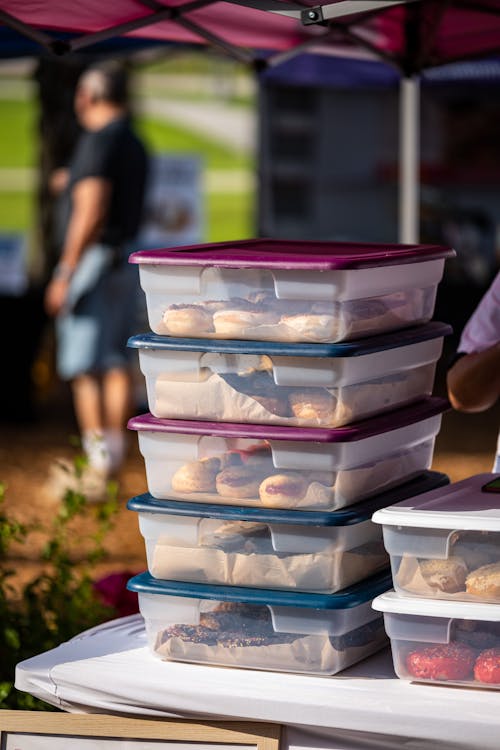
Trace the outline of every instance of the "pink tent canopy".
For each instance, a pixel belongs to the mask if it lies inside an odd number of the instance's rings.
[[[284,51],[303,45],[319,48],[363,48],[392,62],[407,73],[451,61],[500,52],[500,0],[239,0],[235,3],[216,0],[42,0],[0,0],[0,21],[30,36],[59,54],[89,45],[104,38],[127,34],[138,37],[189,43],[215,42],[229,47]],[[56,32],[73,32],[82,36],[70,41],[58,41]]]
[[[377,56],[396,66],[402,72],[400,136],[400,241],[415,242],[418,237],[418,144],[419,100],[417,74],[423,69],[462,59],[500,53],[500,0],[232,0],[228,3],[217,0],[21,0],[0,0],[0,22],[31,38],[56,54],[64,54],[112,37],[125,35],[185,43],[213,43],[245,61],[264,59],[261,50],[273,51],[274,55],[265,58],[265,65],[278,64],[284,57],[304,50],[334,54]],[[71,39],[58,37],[58,32],[73,32],[77,36]]]

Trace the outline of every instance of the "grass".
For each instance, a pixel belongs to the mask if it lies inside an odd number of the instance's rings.
[[[0,231],[28,232],[31,227],[34,219],[34,198],[29,192],[6,192],[0,191]]]
[[[35,127],[36,105],[31,101],[0,100],[0,168],[23,167],[33,166],[36,158],[36,134]]]
[[[200,154],[205,170],[254,170],[252,156],[234,151],[208,139],[177,126],[162,122],[150,117],[138,117],[136,125],[151,153],[168,152],[176,154]],[[0,168],[34,167],[36,159],[36,140],[34,122],[37,107],[33,101],[0,100]],[[254,197],[252,191],[229,193],[209,193],[205,195],[205,232],[203,240],[211,242],[254,236],[253,220],[254,210],[253,205]],[[3,190],[0,185],[0,231],[27,231],[31,228],[34,215],[32,193]]]

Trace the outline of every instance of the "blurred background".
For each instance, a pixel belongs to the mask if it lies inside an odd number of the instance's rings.
[[[137,127],[153,159],[153,177],[143,231],[143,247],[171,246],[263,236],[302,239],[397,242],[398,202],[398,76],[386,64],[303,55],[262,73],[208,49],[153,45],[119,52],[130,78]],[[53,330],[43,311],[43,290],[57,259],[53,240],[54,206],[47,187],[49,173],[66,162],[79,132],[71,110],[75,83],[82,70],[97,58],[92,54],[57,57],[28,54],[13,59],[5,45],[6,60],[0,61],[0,308],[2,316],[3,359],[0,393],[0,480],[7,485],[6,503],[20,521],[42,520],[55,509],[57,501],[45,489],[48,470],[56,458],[74,456],[71,436],[77,433],[68,385],[56,379]],[[492,60],[449,66],[423,75],[421,95],[421,184],[419,218],[421,241],[452,244],[458,257],[447,263],[445,277],[439,289],[435,319],[451,323],[456,333],[448,339],[436,380],[436,393],[444,396],[446,363],[456,347],[461,329],[496,273],[500,257],[500,61]],[[482,415],[446,414],[438,441],[433,468],[447,473],[453,481],[491,468],[500,414],[498,407]],[[103,542],[108,556],[97,566],[98,573],[144,567],[143,547],[134,516],[123,508],[127,498],[146,490],[144,467],[132,434],[126,464],[119,477],[119,511],[115,528]],[[39,570],[40,547],[36,544],[13,547],[17,575],[26,580]],[[142,377],[137,373],[136,412],[144,409]],[[138,320],[138,333],[147,330],[147,322]]]

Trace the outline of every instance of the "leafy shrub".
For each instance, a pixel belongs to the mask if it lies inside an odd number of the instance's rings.
[[[96,591],[91,574],[93,568],[104,556],[103,539],[112,527],[117,510],[117,485],[109,482],[106,502],[90,506],[83,494],[73,490],[67,490],[55,515],[48,526],[48,540],[41,556],[48,569],[31,582],[18,587],[12,585],[13,570],[7,568],[9,547],[13,541],[29,543],[30,535],[40,527],[22,525],[8,516],[4,508],[5,486],[0,485],[0,709],[54,710],[45,703],[14,688],[15,667],[17,663],[54,647],[83,631],[115,616],[115,609],[104,604]],[[93,514],[95,520],[90,547],[82,562],[76,566],[71,552],[74,539],[69,527],[70,521],[85,512]],[[74,469],[81,473],[83,465],[76,460]]]

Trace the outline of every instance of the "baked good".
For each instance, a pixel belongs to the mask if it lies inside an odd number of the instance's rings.
[[[202,535],[200,539],[200,545],[214,549],[218,549],[228,553],[237,552],[241,554],[257,554],[274,553],[267,524],[257,522],[241,521],[227,521],[218,526],[214,531]]]
[[[289,396],[289,400],[293,414],[300,421],[314,426],[319,425],[327,426],[332,424],[337,404],[337,398],[327,390],[323,388],[310,388],[305,390],[292,392]]]
[[[163,316],[163,322],[168,333],[175,336],[192,336],[206,333],[210,333],[214,331],[212,312],[201,305],[193,304],[172,304],[165,312]]]
[[[308,311],[294,312],[281,315],[280,322],[288,327],[292,330],[294,337],[299,337],[299,340],[322,341],[334,340],[338,338],[340,333],[340,322],[338,312],[338,307],[331,303],[323,302],[321,303],[313,303]]]
[[[263,505],[269,507],[293,506],[295,502],[303,498],[307,492],[308,484],[303,475],[296,473],[284,473],[269,476],[263,480],[258,489],[258,494]]]
[[[433,645],[414,650],[407,654],[405,662],[409,674],[418,679],[443,681],[464,680],[472,675],[475,659],[475,651],[465,644],[454,642],[446,644]]]
[[[483,683],[490,684],[500,684],[500,647],[494,647],[486,650],[480,653],[476,660],[474,667],[474,675],[475,679]]]
[[[445,560],[425,559],[419,560],[419,566],[422,576],[430,588],[436,591],[442,591],[448,593],[454,593],[465,590],[465,583],[468,571],[467,567],[462,558],[455,556],[451,556]]]
[[[173,490],[180,493],[207,492],[213,492],[216,488],[216,477],[220,470],[220,459],[216,457],[211,457],[189,462],[178,469],[172,477],[171,485]]]
[[[483,598],[500,600],[500,561],[480,567],[469,574],[466,579],[466,590],[469,594]]]
[[[258,472],[254,466],[247,466],[243,465],[227,468],[217,474],[215,484],[216,491],[222,496],[237,498],[257,498],[262,475]]]
[[[217,605],[213,611],[200,614],[199,625],[173,624],[157,634],[154,650],[159,656],[169,659],[243,667],[303,672],[335,673],[382,647],[386,642],[382,618],[378,617],[356,629],[338,636],[330,636],[326,634],[308,635],[304,633],[275,632],[269,607],[237,603],[224,602]]]
[[[271,305],[267,305],[262,303],[257,304],[244,300],[229,300],[225,308],[215,312],[213,316],[213,323],[216,334],[220,336],[239,336],[245,329],[257,327],[263,325],[269,325],[276,324],[279,320],[279,316]]]

